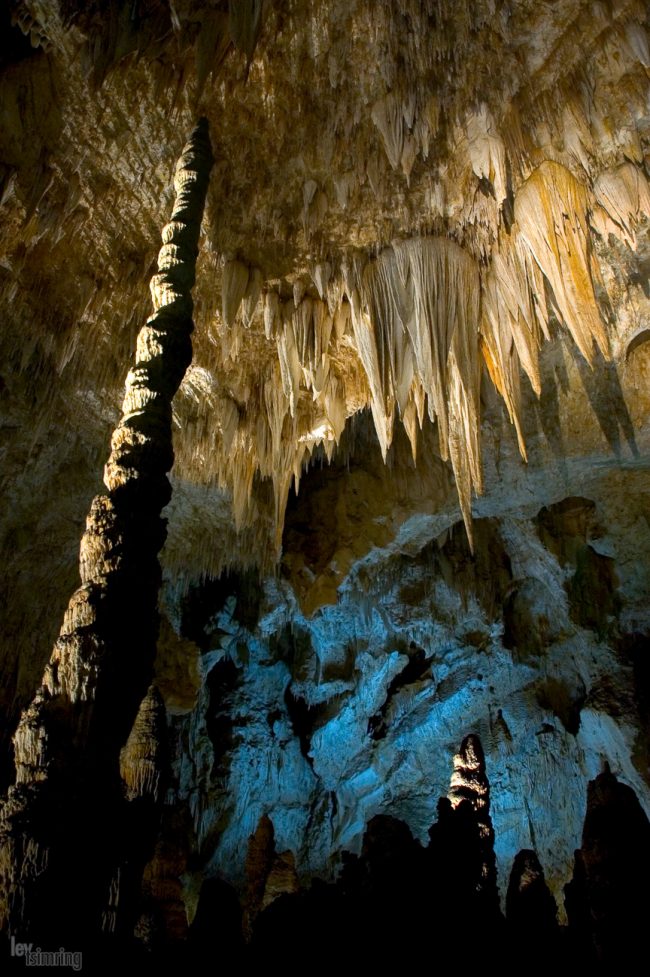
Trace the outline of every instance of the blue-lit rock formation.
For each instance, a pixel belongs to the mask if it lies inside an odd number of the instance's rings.
[[[168,591],[167,611],[191,637],[201,673],[194,709],[171,717],[175,756],[176,801],[190,812],[198,861],[195,876],[187,875],[185,896],[191,906],[204,875],[223,878],[242,890],[249,841],[263,816],[272,819],[277,852],[292,852],[302,885],[314,877],[333,881],[350,851],[360,853],[368,824],[379,814],[405,822],[420,845],[426,845],[440,798],[447,795],[458,746],[471,733],[477,733],[485,753],[498,884],[503,901],[515,858],[523,850],[533,850],[565,922],[563,888],[573,875],[574,850],[580,846],[590,781],[609,763],[648,809],[647,748],[643,733],[646,705],[634,676],[645,660],[631,629],[646,613],[636,596],[644,589],[633,556],[644,546],[645,530],[639,532],[640,502],[624,489],[615,516],[595,478],[593,496],[562,496],[532,478],[517,502],[488,499],[492,514],[474,519],[475,555],[471,556],[462,523],[442,528],[442,517],[406,517],[396,541],[383,546],[369,542],[389,519],[400,471],[379,482],[379,456],[359,429],[360,457],[308,474],[288,513],[283,572],[255,586],[250,577],[233,577],[195,588],[185,599]],[[364,542],[368,549],[335,588],[337,551]],[[456,802],[478,788],[469,778],[466,791],[458,781],[449,794]],[[355,487],[374,478],[377,492],[358,498]],[[321,597],[332,601],[304,611],[322,581]],[[321,536],[318,511],[328,532]],[[619,518],[628,502],[627,520]]]

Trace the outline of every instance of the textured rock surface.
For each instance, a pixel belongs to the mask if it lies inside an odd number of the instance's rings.
[[[77,576],[78,545],[119,411],[127,365],[155,348],[154,332],[136,334],[149,312],[144,284],[154,271],[159,229],[170,214],[171,167],[197,114],[208,117],[217,158],[196,271],[194,357],[173,405],[175,472],[163,566],[162,627],[154,678],[167,709],[172,776],[157,843],[148,849],[137,941],[143,947],[208,944],[215,915],[239,927],[250,839],[269,820],[277,866],[262,877],[273,900],[258,918],[290,903],[341,922],[330,888],[288,895],[315,875],[331,881],[349,856],[379,838],[419,857],[448,786],[454,758],[468,734],[480,736],[489,786],[497,880],[503,899],[519,852],[536,853],[524,873],[542,873],[564,921],[563,887],[574,876],[574,927],[594,952],[608,953],[600,921],[589,922],[601,857],[586,811],[604,768],[650,812],[648,753],[650,300],[648,10],[640,0],[370,2],[366,0],[137,3],[19,0],[0,16],[0,471],[4,493],[1,515],[0,780],[13,782],[11,735],[27,709],[16,744],[33,778],[44,743],[34,699]],[[155,788],[157,705],[150,699],[129,739],[131,720],[111,733],[131,789]],[[63,658],[50,684],[87,693],[89,680]],[[135,371],[125,409],[139,411],[147,398]],[[65,619],[84,626],[89,603],[80,596]],[[133,698],[132,719],[152,677],[145,669]]]
[[[28,708],[23,711],[14,739],[16,779],[0,812],[0,925],[12,935],[50,937],[57,933],[79,940],[116,930],[125,903],[127,920],[138,879],[134,867],[147,838],[130,813],[122,813],[121,773],[128,801],[160,799],[164,704],[154,687],[148,691],[158,632],[157,598],[162,576],[157,556],[166,536],[160,512],[171,496],[166,474],[172,466],[171,402],[191,359],[192,289],[200,228],[212,159],[206,119],[193,132],[178,163],[174,184],[176,196],[170,222],[165,226],[157,273],[150,282],[155,311],[138,335],[135,365],[128,373],[120,423],[114,432],[103,479],[109,494],[93,498],[80,548],[81,587],[73,593],[41,684]],[[115,833],[96,860],[90,860],[88,844],[94,833],[108,830]]]
[[[194,710],[178,727],[183,748],[176,764],[181,797],[186,797],[196,822],[198,844],[212,870],[234,881],[241,877],[246,841],[265,812],[272,817],[278,850],[293,849],[300,874],[332,872],[334,853],[359,847],[366,823],[379,812],[405,819],[421,842],[434,818],[438,799],[446,794],[454,754],[469,731],[477,731],[485,748],[500,886],[504,893],[514,856],[522,849],[535,849],[557,901],[573,870],[573,853],[581,839],[588,785],[607,759],[648,809],[648,764],[643,707],[634,679],[634,661],[622,636],[647,629],[645,602],[645,474],[635,461],[624,477],[604,459],[590,482],[577,477],[593,498],[573,497],[543,506],[553,481],[528,471],[518,500],[485,494],[483,505],[494,514],[475,520],[475,555],[472,559],[462,526],[438,516],[407,516],[398,533],[386,532],[394,513],[391,490],[366,494],[368,522],[360,515],[353,488],[371,473],[396,485],[403,473],[383,468],[377,448],[374,468],[364,446],[358,468],[351,460],[349,475],[331,467],[306,477],[286,534],[295,533],[300,507],[305,505],[315,528],[315,498],[322,498],[324,525],[335,507],[342,539],[327,537],[328,563],[305,532],[303,550],[290,553],[281,580],[264,585],[258,622],[238,623],[234,597],[208,617],[212,638],[201,658],[208,675],[232,661],[227,694],[219,681],[214,702],[206,680]],[[339,545],[356,532],[355,546],[369,549],[340,580],[336,600],[305,616],[299,599],[318,590],[319,577],[328,577],[329,594],[335,586]],[[608,600],[595,619],[579,600],[584,552],[603,555]],[[218,741],[209,724],[214,711],[222,710]],[[611,485],[617,486],[617,502],[612,506]],[[378,531],[389,543],[375,545]]]

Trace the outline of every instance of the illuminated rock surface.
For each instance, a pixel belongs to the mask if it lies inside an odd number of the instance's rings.
[[[2,785],[15,783],[11,737],[39,685],[59,695],[46,666],[77,578],[79,538],[100,481],[132,357],[156,353],[144,330],[160,232],[171,211],[173,165],[198,115],[208,117],[215,158],[196,270],[194,357],[174,403],[174,456],[155,682],[166,708],[168,745],[157,745],[159,694],[151,689],[130,737],[119,734],[125,792],[164,799],[159,836],[132,858],[146,860],[136,945],[206,947],[217,916],[267,946],[273,932],[322,912],[341,926],[354,900],[381,904],[382,886],[422,887],[442,915],[446,896],[426,881],[436,870],[463,901],[464,869],[441,863],[445,832],[474,831],[442,805],[461,745],[471,733],[480,739],[489,789],[488,855],[479,857],[490,891],[475,912],[488,918],[516,883],[507,922],[514,947],[529,930],[523,879],[544,880],[566,925],[565,885],[577,953],[614,954],[624,920],[612,936],[606,918],[630,877],[612,878],[628,857],[589,811],[633,809],[640,851],[650,806],[648,668],[650,532],[649,44],[647,6],[637,0],[606,2],[510,0],[372,3],[368,0],[139,3],[24,0],[11,4],[0,25],[0,387],[2,407],[0,546]],[[405,872],[387,864],[372,878],[378,850],[404,852]],[[29,713],[16,740],[16,760],[31,752]],[[550,902],[540,895],[533,914],[551,920]],[[259,867],[249,858],[253,835],[260,840]],[[61,668],[65,695],[79,678]],[[126,413],[143,407],[132,388]]]

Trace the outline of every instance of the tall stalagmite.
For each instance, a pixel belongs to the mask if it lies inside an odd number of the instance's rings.
[[[480,738],[472,733],[465,737],[461,745],[459,753],[454,756],[454,766],[448,796],[454,810],[465,802],[470,804],[475,816],[482,858],[481,877],[477,884],[477,890],[488,892],[495,890],[496,869],[494,855],[494,831],[490,815],[490,788],[485,767],[485,758]]]
[[[174,183],[176,198],[171,219],[163,231],[157,271],[151,283],[154,312],[138,335],[135,364],[128,374],[120,423],[114,432],[103,480],[109,492],[93,499],[80,549],[81,586],[70,599],[61,630],[37,693],[22,717],[14,739],[16,779],[3,806],[0,825],[0,926],[15,937],[36,937],[42,944],[73,948],[103,929],[120,931],[129,921],[120,922],[120,904],[129,906],[129,895],[120,892],[121,869],[131,824],[120,773],[120,755],[150,682],[158,629],[157,599],[161,576],[158,555],[166,536],[166,524],[160,514],[172,494],[166,474],[173,464],[171,428],[172,400],[191,361],[192,298],[198,243],[212,159],[207,120],[200,120],[178,162]]]

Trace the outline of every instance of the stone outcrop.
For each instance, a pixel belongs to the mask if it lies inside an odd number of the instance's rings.
[[[488,495],[491,513],[474,519],[475,551],[472,556],[462,525],[453,521],[452,508],[425,517],[416,480],[411,517],[402,467],[384,468],[378,446],[370,450],[359,426],[356,453],[344,464],[309,471],[290,510],[282,575],[256,593],[255,614],[229,596],[235,580],[213,581],[177,604],[178,626],[190,629],[191,607],[208,626],[195,635],[205,678],[194,709],[176,719],[178,802],[191,810],[204,868],[240,886],[247,842],[264,813],[272,817],[278,851],[293,850],[299,879],[314,874],[331,879],[347,850],[360,852],[365,826],[379,813],[403,820],[423,846],[440,797],[447,794],[453,759],[470,730],[479,735],[490,780],[490,813],[501,899],[505,898],[514,859],[521,850],[535,850],[563,921],[563,888],[572,875],[574,852],[581,842],[589,781],[598,775],[605,758],[647,806],[645,707],[636,675],[644,666],[637,622],[646,621],[643,472],[630,471],[611,495],[611,475],[594,477],[591,497],[572,495],[564,506],[548,501],[549,477],[527,481],[520,497]],[[616,571],[609,579],[609,611],[600,622],[575,615],[577,558],[587,545],[608,555]],[[555,520],[552,536],[541,526],[550,507],[576,515]],[[328,535],[317,534],[321,512]]]

